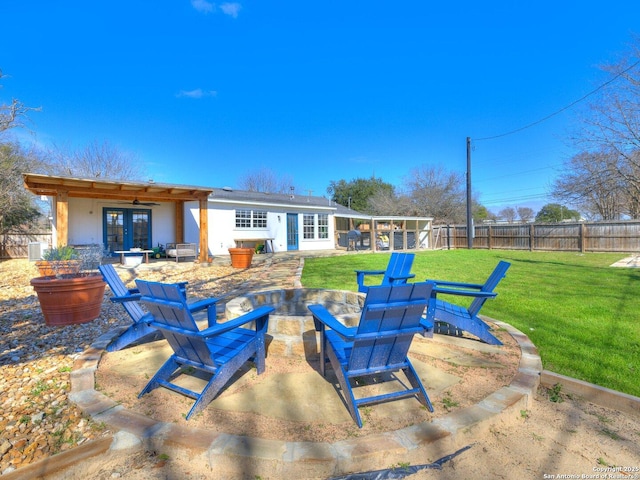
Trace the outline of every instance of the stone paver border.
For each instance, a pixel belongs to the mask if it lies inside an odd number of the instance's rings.
[[[492,426],[502,415],[529,408],[540,382],[542,365],[536,349],[525,334],[505,323],[495,321],[496,325],[510,334],[522,349],[518,372],[510,384],[491,394],[477,404],[434,420],[398,430],[333,443],[291,442],[244,437],[160,422],[126,409],[95,390],[95,374],[105,347],[118,332],[111,332],[101,337],[77,359],[71,374],[71,398],[81,410],[98,422],[105,422],[111,429],[132,435],[139,440],[139,445],[171,452],[175,455],[189,453],[190,458],[197,458],[221,475],[241,476],[250,471],[261,475],[288,478],[326,478],[345,473],[386,468],[398,459],[411,464],[422,464],[429,458],[438,458],[443,453],[450,453],[463,446]]]

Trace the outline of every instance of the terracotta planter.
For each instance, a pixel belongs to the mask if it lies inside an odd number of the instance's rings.
[[[34,278],[30,282],[37,294],[45,320],[46,324],[50,326],[59,326],[86,323],[97,318],[100,314],[106,284],[103,280],[101,275],[91,275],[69,278],[62,278],[42,277]]]
[[[52,261],[40,260],[35,263],[41,276],[51,276],[73,274],[78,274],[80,270],[80,264],[79,260],[60,260]]]
[[[231,263],[232,267],[237,268],[249,268],[251,264],[254,251],[252,248],[228,248],[231,258]]]

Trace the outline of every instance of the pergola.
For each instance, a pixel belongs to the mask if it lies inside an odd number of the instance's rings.
[[[199,218],[200,222],[199,235],[199,262],[206,262],[208,255],[208,208],[207,199],[214,189],[181,185],[161,184],[153,182],[141,183],[112,180],[71,178],[39,174],[25,173],[23,177],[25,186],[32,194],[54,197],[55,201],[56,217],[55,216],[56,240],[56,245],[66,245],[68,241],[68,198],[88,198],[127,201],[151,202],[155,201],[164,202],[173,202],[175,206],[175,226],[176,242],[181,244],[184,240],[184,202],[197,200],[199,204]]]

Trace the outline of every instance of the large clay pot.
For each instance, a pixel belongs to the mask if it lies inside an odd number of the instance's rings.
[[[232,267],[237,268],[249,268],[251,264],[254,251],[252,248],[228,248],[231,258],[231,263]]]
[[[80,260],[58,260],[52,261],[40,260],[35,263],[41,276],[50,276],[74,274],[78,274],[80,270]]]
[[[70,278],[61,278],[43,277],[33,278],[30,282],[37,294],[45,320],[46,324],[50,326],[59,326],[86,323],[99,317],[103,300],[106,285],[101,275],[89,275]]]

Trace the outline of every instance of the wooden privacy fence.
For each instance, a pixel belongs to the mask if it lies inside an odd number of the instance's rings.
[[[594,252],[640,252],[640,221],[583,222],[546,224],[517,224],[479,225],[474,227],[473,248],[484,249],[501,249],[559,251]],[[0,259],[17,258],[28,258],[28,243],[39,242],[51,245],[51,233],[34,233],[32,234],[13,234],[0,237]],[[466,225],[437,225],[432,227],[431,244],[434,249],[448,249],[467,248]],[[417,248],[413,245],[398,241],[395,248]],[[413,236],[407,234],[407,240],[412,240]]]
[[[51,246],[52,237],[51,233],[33,233],[31,234],[7,234],[0,236],[0,259],[23,258],[28,258],[28,249],[29,243],[42,243]]]
[[[479,225],[474,227],[473,248],[484,249],[501,249],[590,252],[640,252],[640,221],[586,222],[543,224],[517,224]],[[466,226],[433,226],[435,249],[460,248],[468,248]]]

